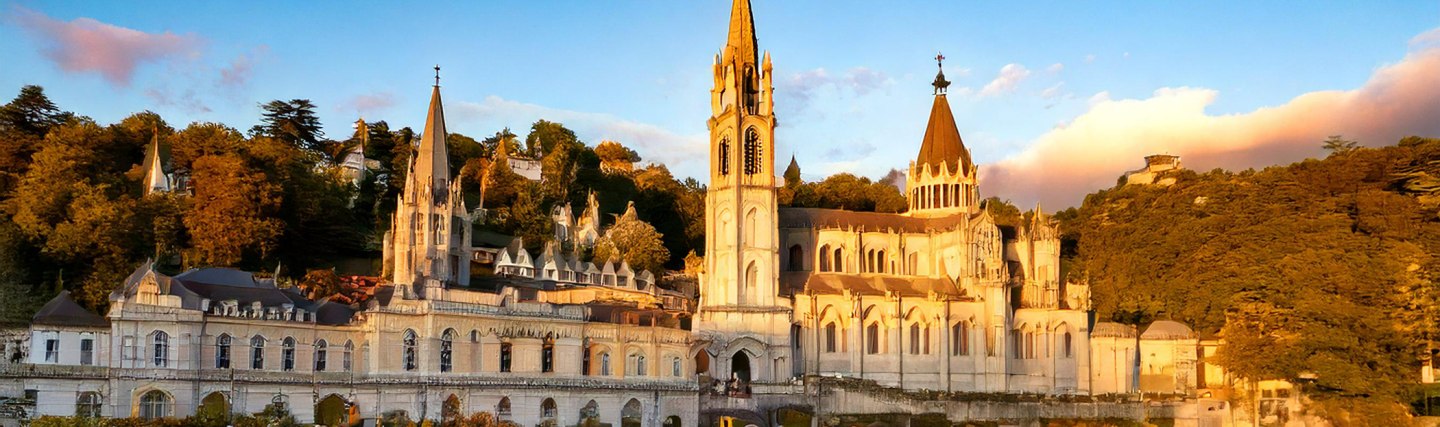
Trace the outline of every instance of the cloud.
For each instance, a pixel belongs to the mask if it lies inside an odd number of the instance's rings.
[[[983,97],[988,96],[993,96],[1013,92],[1018,85],[1030,76],[1031,72],[1022,65],[1014,63],[1010,63],[1001,68],[996,78],[986,85],[980,90],[979,95]]]
[[[220,70],[220,78],[219,85],[226,87],[237,87],[244,86],[249,80],[253,73],[253,69],[259,57],[268,54],[269,48],[265,45],[261,45],[247,53],[242,53],[232,60],[229,65]]]
[[[655,125],[627,120],[608,114],[564,110],[504,99],[497,96],[488,96],[479,102],[459,102],[446,109],[459,122],[476,124],[495,129],[508,126],[514,129],[526,129],[532,123],[541,118],[562,123],[583,140],[594,144],[601,140],[613,140],[635,150],[646,160],[664,164],[678,176],[704,176],[708,166],[708,135],[703,132],[692,134],[680,134]]]
[[[1097,58],[1098,57],[1094,54],[1087,54],[1084,58],[1084,62],[1088,64],[1089,63],[1093,63]]]
[[[1350,90],[1319,91],[1300,94],[1284,104],[1236,114],[1214,115],[1204,111],[1220,94],[1212,89],[1183,87],[1158,89],[1149,98],[1112,100],[1106,91],[1092,96],[1090,109],[1067,124],[1041,135],[1024,150],[993,165],[980,167],[982,186],[987,192],[1025,204],[1040,200],[1051,206],[1077,205],[1085,194],[1115,185],[1117,176],[1141,166],[1143,155],[1165,153],[1181,155],[1186,168],[1203,171],[1218,167],[1234,170],[1288,163],[1323,154],[1319,144],[1326,136],[1340,134],[1370,146],[1388,145],[1407,135],[1440,135],[1440,60],[1440,46],[1410,53],[1399,62],[1378,68],[1361,87]]]
[[[41,13],[17,5],[12,7],[13,12],[9,19],[39,41],[42,54],[64,71],[72,73],[97,73],[116,86],[128,86],[137,67],[145,63],[157,63],[198,57],[204,43],[198,36],[191,34],[178,35],[167,31],[163,33],[149,33],[108,24],[89,18],[80,18],[67,22],[56,20]]]
[[[1059,73],[1063,71],[1064,67],[1063,63],[1055,63],[1046,68],[1047,73],[1054,75]]]
[[[1064,82],[1060,82],[1047,88],[1041,92],[1041,97],[1045,99],[1052,99],[1064,95],[1063,91]]]
[[[837,144],[832,146],[822,154],[822,158],[826,160],[837,161],[861,160],[874,153],[877,148],[871,143],[861,140],[856,140],[851,142]]]
[[[392,92],[377,92],[375,93],[357,95],[347,100],[335,108],[341,111],[358,113],[360,114],[381,112],[392,108],[397,102]]]
[[[874,91],[890,87],[896,82],[884,72],[861,66],[849,69],[841,76],[832,76],[824,67],[798,72],[783,80],[777,93],[786,98],[778,105],[783,105],[797,113],[807,109],[812,99],[824,90],[834,90],[840,93],[848,93],[858,96],[864,96]]]
[[[206,104],[199,99],[197,92],[193,89],[187,89],[180,91],[173,91],[167,88],[156,87],[145,90],[145,96],[149,98],[159,106],[166,107],[173,107],[178,108],[187,113],[194,114],[208,113],[212,111]]]

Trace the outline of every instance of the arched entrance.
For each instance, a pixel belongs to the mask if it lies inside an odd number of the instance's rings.
[[[358,418],[352,412],[354,409],[346,400],[338,395],[331,394],[317,402],[314,411],[316,424],[331,427],[347,427],[351,425],[351,421]]]
[[[707,351],[701,350],[696,353],[695,358],[695,374],[706,374],[709,370],[709,366],[711,357]]]
[[[462,405],[460,400],[456,395],[452,394],[443,402],[441,414],[442,423],[448,423],[454,421],[463,417],[462,410]]]
[[[681,419],[677,416],[671,416],[666,418],[663,422],[663,427],[683,427]]]
[[[734,378],[745,384],[749,383],[751,379],[751,367],[750,360],[745,351],[741,350],[736,352],[732,357],[732,362],[731,371]]]
[[[643,408],[639,400],[631,398],[622,409],[622,416],[621,423],[622,427],[642,427]]]
[[[212,392],[203,398],[196,414],[198,418],[207,421],[229,421],[230,407],[227,396],[221,392]]]

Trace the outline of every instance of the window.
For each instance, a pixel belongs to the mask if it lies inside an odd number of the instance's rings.
[[[969,355],[969,333],[967,324],[964,322],[959,322],[952,326],[952,355]]]
[[[510,400],[506,397],[502,397],[500,401],[496,404],[496,415],[503,418],[511,415],[511,405]]]
[[[761,145],[760,137],[755,128],[752,127],[747,130],[744,151],[745,172],[748,176],[761,173],[763,169],[761,164],[763,160],[763,148]]]
[[[803,248],[797,244],[791,246],[789,250],[789,262],[788,271],[804,271],[804,253]]]
[[[352,370],[353,351],[354,349],[353,342],[347,341],[344,347],[342,357],[342,369],[348,373]]]
[[[215,368],[220,369],[228,369],[231,365],[231,351],[232,337],[227,334],[223,334],[216,338],[216,351]]]
[[[830,249],[828,245],[823,245],[818,252],[818,270],[822,272],[827,272],[831,270],[830,253]]]
[[[610,369],[610,358],[608,353],[601,353],[601,363],[600,370],[602,376],[608,376],[611,374]]]
[[[831,322],[825,325],[825,351],[831,353],[836,352],[836,342],[837,328],[835,322]]]
[[[673,357],[671,365],[671,376],[676,377],[681,377],[682,365],[681,361],[679,357]]]
[[[290,337],[286,337],[282,342],[282,371],[293,371],[295,366],[295,340]]]
[[[152,340],[153,348],[153,363],[155,367],[166,367],[168,364],[168,334],[162,331],[158,331],[154,333]]]
[[[922,349],[924,354],[928,355],[931,354],[931,329],[929,323],[924,327],[922,340],[923,344]]]
[[[82,392],[77,395],[75,413],[77,417],[90,418],[98,417],[102,415],[102,401],[99,392]]]
[[[453,344],[455,333],[453,329],[446,329],[441,338],[440,361],[440,372],[451,372],[453,369]]]
[[[636,360],[636,367],[635,374],[638,376],[647,376],[647,365],[646,358],[643,354],[641,355],[637,355]]]
[[[838,272],[842,272],[845,270],[843,266],[842,250],[841,248],[837,248],[833,250],[832,271]]]
[[[94,365],[94,338],[83,338],[80,343],[80,365]]]
[[[1064,357],[1069,358],[1073,356],[1072,349],[1073,338],[1071,333],[1067,331],[1063,336],[1063,353]]]
[[[327,366],[328,344],[324,339],[315,342],[313,369],[316,372],[322,372],[326,371]]]
[[[910,328],[910,354],[921,354],[921,329],[919,324],[912,324]]]
[[[58,363],[59,346],[59,342],[58,338],[45,339],[45,351],[44,360],[48,363]]]
[[[541,405],[541,419],[552,419],[556,418],[558,412],[556,402],[550,398],[546,398]]]
[[[877,354],[881,352],[880,339],[878,323],[871,323],[866,330],[866,349],[868,354]]]
[[[500,372],[511,372],[511,353],[512,349],[510,343],[502,343],[500,349]]]
[[[261,336],[258,335],[252,338],[251,343],[252,354],[251,355],[251,369],[258,370],[264,369],[264,355],[265,339]]]
[[[140,402],[140,406],[138,411],[140,418],[150,420],[162,418],[170,416],[171,406],[170,396],[159,390],[152,390],[142,395]]]
[[[542,372],[549,373],[554,372],[554,345],[552,341],[546,341],[542,348],[542,356],[541,360],[542,364]]]
[[[582,361],[581,365],[582,375],[591,375],[591,370],[590,366],[591,362],[591,353],[593,350],[587,345],[582,353]]]
[[[722,175],[728,175],[729,171],[729,143],[728,138],[724,138],[720,143],[719,148],[718,157],[720,161],[719,166],[719,173]]]
[[[418,367],[416,357],[417,337],[415,331],[407,329],[403,334],[402,343],[402,347],[403,367],[405,371],[415,371]]]

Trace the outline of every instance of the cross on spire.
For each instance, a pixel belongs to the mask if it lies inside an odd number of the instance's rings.
[[[438,64],[434,66],[435,74],[435,86],[438,87],[439,85],[440,77],[439,73],[440,71],[440,67]]]
[[[945,58],[943,54],[938,52],[934,59],[938,62],[936,67],[940,69],[932,85],[935,89],[934,93],[937,95],[941,95],[946,93],[946,88],[950,85],[949,81],[945,80],[943,73],[943,61]]]

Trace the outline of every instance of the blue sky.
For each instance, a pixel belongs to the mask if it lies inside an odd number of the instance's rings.
[[[1182,153],[1190,166],[1242,168],[1298,160],[1308,152],[1246,156],[1247,148],[1311,139],[1310,133],[1272,137],[1254,128],[1279,125],[1255,117],[1317,92],[1352,91],[1359,100],[1389,66],[1403,82],[1424,88],[1425,61],[1411,70],[1402,66],[1427,56],[1440,23],[1440,2],[1080,2],[1029,3],[756,1],[753,6],[760,45],[774,60],[779,122],[777,154],[796,154],[809,180],[845,170],[875,178],[914,159],[928,114],[936,51],[945,52],[951,102],[961,133],[982,169],[982,191],[1022,202],[1073,204],[1085,193],[1109,184],[1148,151]],[[436,2],[432,4],[307,2],[160,2],[132,3],[20,1],[0,8],[0,89],[40,83],[61,107],[110,123],[140,110],[158,111],[173,125],[215,120],[244,130],[257,121],[260,101],[306,97],[316,103],[330,138],[345,137],[357,116],[387,120],[394,126],[421,126],[434,64],[441,64],[449,130],[481,138],[507,126],[522,134],[537,117],[565,122],[591,145],[603,138],[619,140],[683,176],[703,172],[712,57],[724,42],[730,2]],[[1369,145],[1393,144],[1392,134],[1440,132],[1422,120],[1385,120],[1436,113],[1439,90],[1377,105],[1404,105],[1406,110],[1340,126],[1320,119],[1355,107],[1355,98],[1332,102],[1337,113],[1315,114],[1311,107],[1280,121],[1314,120],[1315,133],[1356,135]],[[1205,121],[1185,134],[1115,132],[1145,126],[1126,122],[1126,107],[1151,112],[1166,102],[1177,111],[1158,120],[1185,116]],[[1221,157],[1188,140],[1211,129],[1244,141]],[[1095,143],[1095,159],[1054,158]],[[1104,122],[1108,131],[1063,132],[1069,126]],[[1088,162],[1082,173],[1060,172],[1056,162]],[[1119,149],[1086,138],[1129,139]],[[1068,193],[1046,193],[1058,181]],[[104,61],[85,59],[119,51]]]

